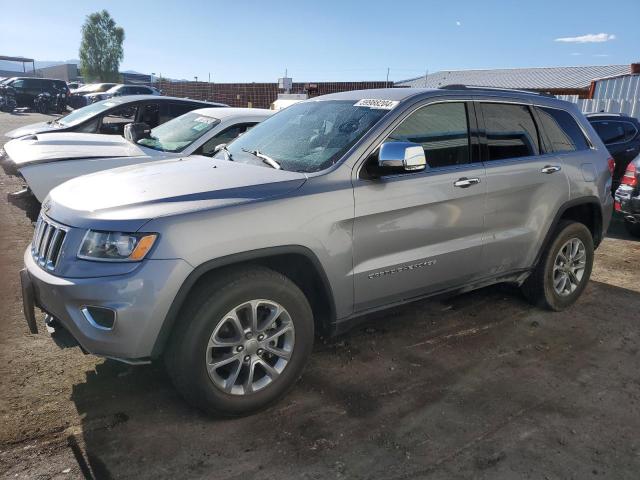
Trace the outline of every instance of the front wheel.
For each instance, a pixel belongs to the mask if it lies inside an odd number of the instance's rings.
[[[584,224],[572,221],[563,221],[558,226],[554,239],[545,249],[537,265],[522,287],[524,295],[532,304],[556,311],[561,311],[572,305],[580,296],[587,284],[592,270],[594,255],[594,247],[591,233]]]
[[[269,269],[258,267],[231,272],[197,288],[189,297],[178,319],[180,323],[173,333],[165,358],[167,369],[175,385],[188,402],[210,414],[237,416],[260,410],[283,396],[300,376],[312,351],[314,332],[313,316],[308,301],[300,289],[289,278]]]

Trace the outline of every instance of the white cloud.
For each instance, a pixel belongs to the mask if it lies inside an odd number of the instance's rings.
[[[460,27],[462,25],[461,21],[456,21],[456,26]]]
[[[609,41],[614,39],[617,37],[613,34],[603,33],[599,33],[597,34],[588,34],[580,36],[572,37],[565,37],[557,38],[553,41],[559,42],[568,43],[600,43]]]
[[[580,56],[583,54],[578,52],[574,52],[570,54],[573,56]]]
[[[611,55],[607,54],[595,54],[592,56],[597,57],[608,57]]]

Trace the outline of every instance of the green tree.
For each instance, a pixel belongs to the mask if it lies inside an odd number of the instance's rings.
[[[113,81],[120,82],[119,65],[123,58],[124,29],[116,25],[115,21],[106,10],[88,15],[82,29],[82,39],[79,52],[80,60],[80,69],[85,81],[99,81],[104,82]]]

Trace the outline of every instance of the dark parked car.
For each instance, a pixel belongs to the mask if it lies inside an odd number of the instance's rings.
[[[36,97],[43,93],[47,93],[54,97],[60,94],[67,98],[70,92],[65,81],[54,79],[35,78],[27,77],[15,77],[4,81],[4,84],[10,86],[15,90],[17,107],[24,107],[33,108]]]
[[[627,167],[631,161],[640,153],[640,123],[636,118],[620,114],[602,113],[586,114],[587,118],[601,138],[615,161],[615,166],[613,175],[612,191],[615,192],[619,185]]]
[[[105,92],[116,85],[116,83],[96,83],[84,85],[77,89],[72,91],[68,103],[71,108],[80,108],[89,104],[87,96],[91,94]]]
[[[195,109],[209,107],[227,107],[223,104],[171,97],[144,95],[136,96],[119,97],[100,101],[74,111],[63,117],[51,121],[32,124],[11,131],[6,134],[9,138],[16,138],[28,135],[47,132],[75,132],[113,134],[123,135],[125,125],[130,123],[141,122],[145,123],[152,128],[176,117]]]
[[[621,213],[624,217],[625,225],[629,233],[640,238],[640,155],[628,164],[620,185],[616,191],[615,196],[615,210]]]

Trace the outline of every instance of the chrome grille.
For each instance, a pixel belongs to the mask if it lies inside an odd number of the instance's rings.
[[[41,267],[50,270],[55,270],[67,233],[67,228],[54,223],[42,215],[40,215],[36,224],[33,238],[31,246],[31,252],[34,259]]]

